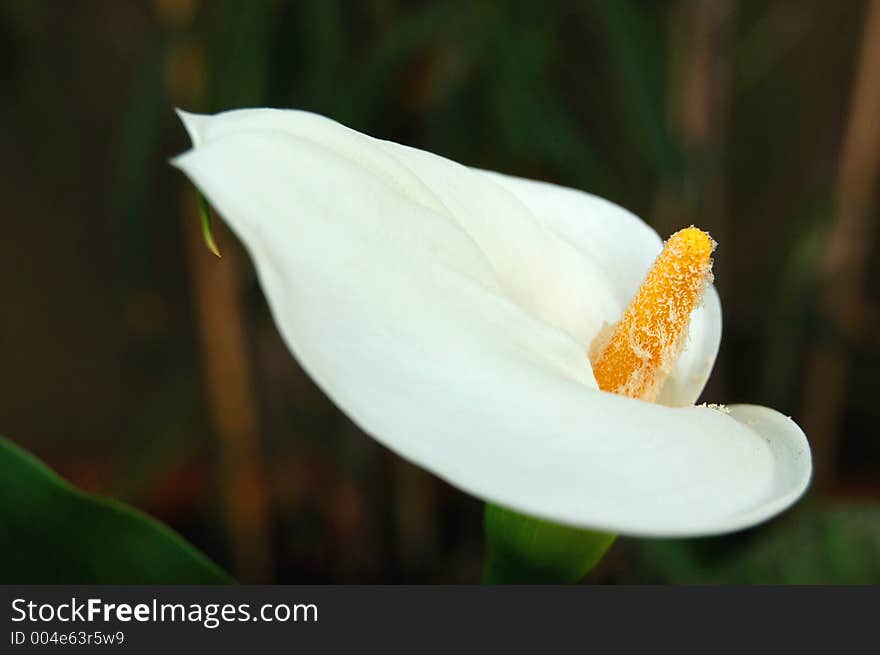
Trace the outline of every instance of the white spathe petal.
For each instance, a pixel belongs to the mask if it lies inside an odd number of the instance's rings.
[[[337,129],[325,144],[319,130],[301,139],[284,130],[245,127],[206,139],[214,119],[198,118],[202,145],[176,161],[240,236],[253,257],[275,320],[288,346],[317,383],[364,430],[395,451],[478,497],[561,523],[638,535],[691,535],[719,533],[759,522],[794,501],[810,473],[809,453],[798,426],[768,410],[752,427],[704,406],[675,409],[597,392],[581,342],[540,315],[548,306],[535,308],[524,289],[499,277],[511,246],[490,244],[480,220],[450,200],[457,187],[465,200],[484,194],[503,207],[498,184],[487,178],[483,189],[477,173],[461,168],[463,182],[452,179],[452,170],[413,154],[401,155],[351,132],[351,143]],[[530,230],[528,210],[514,216],[515,229]],[[552,278],[556,270],[551,266],[537,269]]]
[[[585,258],[596,263],[608,277],[618,302],[625,307],[635,294],[654,260],[662,249],[662,241],[653,229],[632,213],[600,197],[581,191],[543,182],[516,177],[488,171],[478,171],[515,195],[543,225],[576,248]]]
[[[793,420],[770,408],[755,405],[740,404],[728,406],[725,411],[734,419],[765,439],[774,459],[788,465],[775,467],[770,494],[771,500],[745,509],[739,514],[731,519],[731,529],[750,526],[789,507],[806,491],[812,476],[812,455],[806,436]]]
[[[238,133],[260,131],[282,132],[301,140],[319,144],[379,177],[408,198],[455,222],[486,256],[507,296],[541,320],[568,333],[582,345],[585,353],[604,325],[616,321],[629,299],[614,291],[615,282],[607,276],[611,271],[597,260],[586,256],[542,223],[519,198],[502,185],[487,181],[484,172],[471,170],[445,158],[394,143],[371,138],[321,116],[307,112],[251,109],[230,111],[215,117],[180,113],[189,133],[196,135],[194,144],[209,143]],[[645,259],[645,271],[659,250],[659,244]]]
[[[651,264],[662,248],[661,240],[653,229],[630,212],[606,200],[588,193],[552,184],[519,178],[488,171],[481,171],[513,194],[526,205],[541,223],[580,252],[584,258],[596,263],[611,285],[616,299],[624,308],[636,293]],[[703,305],[694,311],[682,351],[655,402],[669,406],[690,406],[697,400],[711,372],[720,344],[722,322],[720,301],[713,286],[706,291]]]

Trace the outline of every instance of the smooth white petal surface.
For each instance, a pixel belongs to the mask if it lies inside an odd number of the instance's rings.
[[[766,408],[736,408],[729,414],[703,407],[671,408],[598,392],[585,352],[603,323],[615,322],[659,249],[659,239],[636,218],[584,193],[568,212],[543,211],[570,202],[570,191],[547,189],[543,204],[521,189],[526,183],[466,168],[430,154],[366,137],[321,117],[301,112],[250,110],[209,117],[183,116],[197,148],[175,160],[237,233],[251,253],[277,325],[290,349],[326,393],[363,429],[390,448],[472,494],[514,509],[571,525],[639,535],[693,535],[723,532],[762,521],[794,501],[808,483],[811,459],[805,437],[793,422]],[[681,388],[669,393],[675,403],[700,392],[720,336],[720,310],[714,293],[692,328],[693,361],[680,364]],[[584,202],[583,228],[576,220],[578,202]]]

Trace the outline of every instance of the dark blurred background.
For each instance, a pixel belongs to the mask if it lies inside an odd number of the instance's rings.
[[[0,430],[81,487],[132,503],[168,523],[244,582],[474,582],[482,561],[481,504],[392,455],[353,426],[306,377],[281,344],[249,263],[225,228],[216,229],[223,259],[214,259],[201,242],[193,190],[167,160],[189,146],[172,108],[209,112],[248,106],[296,107],[320,112],[364,132],[430,150],[465,163],[590,190],[635,211],[665,235],[694,222],[717,238],[716,279],[726,314],[722,347],[705,401],[765,403],[793,416],[806,430],[814,449],[816,476],[806,501],[762,527],[722,538],[676,541],[620,539],[590,582],[880,582],[880,365],[880,267],[876,263],[880,142],[880,0],[712,0],[569,2],[264,0],[50,1],[4,0],[0,6],[0,227]]]

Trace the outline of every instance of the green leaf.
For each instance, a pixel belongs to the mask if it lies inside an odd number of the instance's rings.
[[[72,487],[35,458],[0,436],[0,584],[222,584],[234,582],[229,576],[168,527],[138,511],[115,501],[90,495]]]
[[[489,584],[557,584],[578,582],[599,562],[614,540],[616,535],[571,528],[513,512],[495,505],[487,504],[485,508],[484,523],[487,546],[487,558],[482,582]]]

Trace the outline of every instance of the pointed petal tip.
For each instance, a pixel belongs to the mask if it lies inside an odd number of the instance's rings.
[[[194,148],[200,145],[202,141],[203,125],[209,116],[205,114],[200,114],[189,112],[178,107],[175,112],[182,123],[193,144]]]
[[[186,173],[185,161],[188,157],[192,150],[188,150],[188,151],[172,157],[167,160],[168,164],[175,168],[182,171],[182,172]]]

